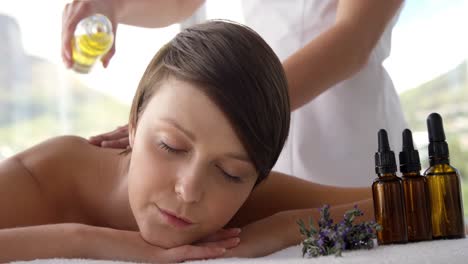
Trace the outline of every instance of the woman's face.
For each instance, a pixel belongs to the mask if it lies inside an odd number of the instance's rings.
[[[246,152],[228,120],[219,108],[198,88],[193,84],[169,77],[162,85],[147,105],[139,120],[136,129],[131,131],[130,138],[132,148],[129,172],[129,198],[131,207],[143,238],[150,243],[167,248],[191,243],[213,233],[223,227],[233,216],[248,197],[257,179],[257,173]]]

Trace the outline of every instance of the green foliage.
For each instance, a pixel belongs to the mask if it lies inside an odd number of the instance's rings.
[[[466,162],[468,159],[468,62],[465,61],[454,69],[430,81],[419,86],[404,92],[400,95],[400,99],[409,127],[414,131],[427,131],[426,123],[426,119],[429,114],[433,112],[437,112],[442,115],[444,123],[444,128],[449,148],[451,164],[458,169],[462,177],[463,181],[462,185],[465,208],[465,215],[468,216],[468,163]],[[423,159],[421,163],[428,164]],[[424,154],[420,148],[420,153],[426,156]]]

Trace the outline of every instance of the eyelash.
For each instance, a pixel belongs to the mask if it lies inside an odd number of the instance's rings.
[[[231,182],[237,183],[241,183],[242,181],[242,179],[241,178],[227,173],[222,169],[218,166],[217,166],[218,168],[226,179]],[[173,153],[176,154],[181,153],[186,151],[183,150],[175,149],[171,147],[165,143],[161,141],[159,143],[159,147],[169,153]]]
[[[219,166],[218,168],[226,179],[231,182],[237,183],[241,183],[242,181],[242,179],[240,177],[232,175],[227,173],[222,169]]]
[[[161,141],[159,143],[159,147],[169,153],[177,153],[175,154],[179,153],[184,152],[186,151],[177,149],[171,147],[165,143]]]

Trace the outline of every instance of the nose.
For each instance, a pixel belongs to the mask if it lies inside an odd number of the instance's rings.
[[[178,179],[175,185],[175,191],[180,199],[187,203],[195,203],[200,202],[203,197],[204,193],[204,189],[203,174],[203,170],[198,166],[188,166],[185,168],[180,170],[178,174]]]

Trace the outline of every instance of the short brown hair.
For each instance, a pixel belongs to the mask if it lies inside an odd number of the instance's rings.
[[[140,115],[162,80],[170,76],[186,81],[196,83],[214,102],[224,113],[233,126],[237,135],[245,148],[258,173],[257,183],[265,179],[276,162],[282,149],[288,134],[290,118],[290,109],[286,77],[280,61],[273,51],[259,35],[248,27],[228,21],[214,20],[184,30],[162,48],[158,52],[149,64],[140,82],[132,103],[129,122],[131,128],[136,128]]]

